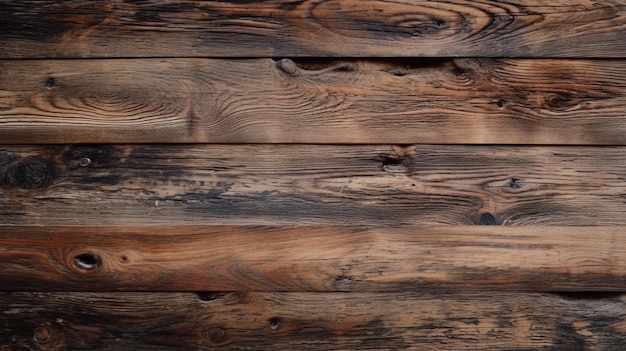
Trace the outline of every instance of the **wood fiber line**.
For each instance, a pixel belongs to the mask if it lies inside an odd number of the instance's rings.
[[[353,143],[382,144],[386,143],[481,144],[559,144],[626,145],[626,126],[624,111],[626,107],[626,60],[589,60],[459,59],[450,60],[412,59],[377,60],[278,60],[266,59],[244,60],[188,59],[121,59],[117,60],[52,60],[0,61],[0,142],[5,143],[225,143]]]
[[[185,0],[176,2],[150,1],[55,1],[51,0],[33,1],[7,0],[0,6],[0,58],[149,57],[208,57],[343,56],[371,57],[375,56],[494,57],[626,57],[626,14],[624,1],[618,0],[523,0],[501,1],[443,0],[434,2],[425,0],[363,1],[355,0],[196,1]]]
[[[602,227],[544,227],[454,226],[415,229],[348,227],[174,226],[140,226],[136,227],[104,226],[0,226],[0,285],[4,291],[307,291],[397,292],[454,289],[461,290],[588,291],[624,291],[626,287],[626,237],[622,228]]]
[[[445,349],[482,350],[620,350],[626,341],[626,307],[624,294],[597,299],[582,299],[535,293],[529,294],[494,292],[489,295],[461,292],[382,294],[360,293],[327,294],[321,293],[218,293],[212,294],[164,293],[0,293],[0,348],[7,350],[27,349],[36,350],[267,350],[437,350]]]
[[[352,145],[348,146],[318,145],[187,145],[114,145],[0,146],[0,224],[31,225],[143,225],[148,224],[279,225],[366,225],[378,227],[491,224],[519,226],[526,225],[559,226],[606,226],[625,227],[626,149],[622,147],[552,147],[437,145],[391,146]]]

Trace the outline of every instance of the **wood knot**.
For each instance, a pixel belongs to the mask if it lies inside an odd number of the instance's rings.
[[[489,213],[484,213],[486,214],[481,215],[480,220],[480,224],[483,225],[496,225],[496,221],[493,215]]]
[[[348,291],[352,290],[353,276],[341,275],[337,277],[336,277],[334,282],[334,286],[336,290],[341,291]]]
[[[553,95],[548,98],[547,102],[550,107],[557,108],[562,106],[563,102],[561,98],[555,95]]]
[[[205,334],[205,337],[209,340],[214,343],[224,343],[227,339],[226,331],[220,328],[210,328],[212,329],[207,330]]]
[[[102,258],[98,255],[94,253],[90,252],[86,252],[75,255],[72,260],[72,264],[75,269],[85,272],[94,271],[101,267],[103,263]]]
[[[276,67],[288,74],[294,76],[298,74],[298,68],[295,62],[289,59],[282,59],[276,62]]]
[[[49,342],[52,338],[53,332],[48,327],[44,326],[40,326],[35,329],[33,333],[33,340],[37,343],[41,344],[45,344]]]
[[[39,189],[44,188],[50,184],[54,178],[52,168],[47,162],[34,157],[24,157],[16,160],[7,167],[6,176],[6,181],[10,186],[27,190]]]

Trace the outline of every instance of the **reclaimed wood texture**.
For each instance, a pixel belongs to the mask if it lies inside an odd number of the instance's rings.
[[[430,1],[422,0],[371,1],[349,0],[193,1],[122,1],[110,0],[95,2],[85,0],[68,2],[47,0],[35,1],[7,0],[0,6],[0,58],[62,57],[205,57],[348,56],[370,57],[374,56],[489,57],[626,57],[626,6],[622,0],[515,0],[504,2],[495,1],[449,0]]]
[[[626,40],[626,3],[622,0],[220,0],[212,1],[102,0],[7,0],[0,3],[0,350],[537,350],[622,350],[626,344]]]
[[[342,293],[329,298],[326,294],[306,293],[226,293],[222,294],[158,293],[147,294],[123,293],[0,293],[0,324],[8,337],[0,340],[2,350],[19,350],[12,345],[21,345],[20,350],[72,350],[332,350],[542,350],[620,350],[626,341],[626,295],[608,295],[602,300],[588,299],[583,295],[564,296],[535,293],[524,294],[495,292],[488,296],[483,294],[435,292],[392,294]]]
[[[472,290],[563,291],[626,291],[626,239],[621,228],[605,227],[558,227],[452,226],[416,229],[349,227],[325,227],[319,228],[285,227],[211,226],[195,227],[189,226],[85,227],[4,226],[0,238],[0,285],[6,291],[109,291],[113,290],[148,291],[339,291],[370,292],[393,291],[401,292],[444,289],[466,291]]]
[[[236,143],[349,143],[383,144],[442,143],[559,144],[620,145],[626,144],[626,123],[624,119],[626,104],[626,60],[551,60],[491,59],[419,60],[279,60],[265,59],[243,60],[187,59],[122,59],[118,60],[68,60],[0,61],[0,143],[183,143],[187,142]]]
[[[0,223],[26,225],[38,224],[123,225],[164,224],[335,225],[414,226],[490,224],[560,226],[625,226],[626,218],[623,214],[626,195],[626,149],[622,147],[560,147],[433,145],[395,146],[349,145],[151,145],[0,146]]]

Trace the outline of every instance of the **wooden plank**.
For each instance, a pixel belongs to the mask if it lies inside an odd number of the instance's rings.
[[[626,7],[622,0],[537,0],[530,2],[523,0],[501,1],[441,0],[437,1],[417,0],[372,1],[346,0],[195,1],[187,0],[173,2],[108,0],[95,3],[85,0],[67,2],[51,0],[29,1],[7,0],[0,8],[0,58],[56,57],[177,57],[184,56],[207,57],[344,56],[423,56],[446,57],[467,56],[478,57],[626,57]]]
[[[5,143],[182,143],[186,142],[217,143],[388,143],[569,144],[626,145],[626,81],[626,60],[525,60],[521,59],[389,60],[299,61],[263,59],[251,60],[176,59],[114,60],[62,60],[0,61],[0,142]]]
[[[348,146],[316,145],[62,145],[56,146],[0,146],[0,224],[33,225],[85,225],[204,224],[239,225],[323,225],[420,226],[489,224],[561,226],[625,226],[624,206],[626,195],[626,149],[622,147],[548,147],[439,145],[393,146],[352,145]]]
[[[624,291],[626,287],[626,236],[623,228],[603,227],[548,227],[450,226],[430,228],[386,228],[374,229],[363,227],[153,226],[128,227],[114,226],[2,226],[0,237],[0,284],[3,291],[352,291],[419,291],[430,289],[557,291]]]
[[[7,350],[37,349],[56,350],[309,350],[574,350],[620,350],[626,341],[626,297],[622,295],[598,296],[601,298],[577,298],[546,294],[494,293],[490,295],[467,293],[413,293],[391,294],[346,293],[340,294],[310,293],[233,293],[196,295],[187,293],[0,293],[0,348]]]

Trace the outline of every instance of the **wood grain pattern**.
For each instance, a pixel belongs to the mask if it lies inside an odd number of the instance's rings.
[[[501,1],[442,0],[434,2],[425,0],[363,1],[351,0],[189,1],[165,2],[161,1],[109,0],[96,3],[84,0],[71,2],[48,0],[33,1],[7,0],[0,6],[0,58],[55,57],[207,57],[344,56],[414,56],[455,57],[459,56],[538,57],[626,57],[626,8],[622,0],[569,0]]]
[[[67,60],[0,61],[0,142],[5,143],[183,143],[187,142],[216,143],[425,143],[567,144],[626,145],[626,105],[626,60],[520,60],[466,59],[444,60],[302,60],[298,61],[265,59],[249,60],[176,59]]]
[[[483,294],[442,292],[437,294],[423,293],[382,294],[354,293],[335,294],[313,293],[242,293],[210,294],[116,293],[0,293],[0,347],[4,350],[258,350],[504,350],[514,351],[539,350],[620,350],[626,341],[626,296],[611,295],[596,299],[546,294],[492,293],[489,297]]]
[[[624,215],[626,192],[626,150],[622,147],[557,147],[434,145],[401,146],[265,145],[133,145],[0,146],[0,224],[80,225],[211,224],[236,225],[328,225],[415,226],[485,224],[563,226],[625,226],[626,220]]]
[[[626,287],[626,237],[623,228],[601,227],[529,227],[473,226],[402,229],[396,228],[337,227],[163,226],[114,227],[50,226],[2,226],[0,237],[0,284],[5,291],[330,291],[414,291],[452,289],[460,290],[591,291],[624,291]]]

